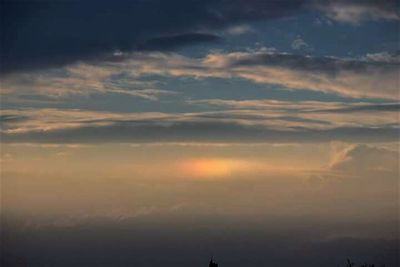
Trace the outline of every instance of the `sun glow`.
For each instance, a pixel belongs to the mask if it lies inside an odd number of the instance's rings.
[[[243,161],[226,159],[194,159],[192,160],[187,160],[180,164],[180,169],[185,175],[199,177],[223,177],[228,176],[233,173],[245,169],[245,164]]]

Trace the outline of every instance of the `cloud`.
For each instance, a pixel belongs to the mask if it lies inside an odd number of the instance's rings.
[[[232,34],[242,33],[248,30],[245,26],[240,26],[252,21],[276,19],[300,14],[308,9],[319,10],[333,20],[355,24],[369,20],[399,20],[399,8],[395,1],[390,0],[380,1],[326,1],[304,0],[278,1],[237,0],[203,1],[135,1],[131,2],[121,1],[102,1],[69,2],[33,1],[26,2],[10,1],[2,1],[1,6],[2,27],[1,34],[2,46],[0,57],[2,62],[0,69],[2,74],[18,71],[67,65],[78,61],[103,60],[104,56],[114,51],[129,52],[143,49],[163,51],[204,42],[211,42],[219,39],[213,32],[226,29]]]
[[[15,96],[26,94],[36,94],[59,97],[72,94],[109,93],[123,93],[140,96],[140,92],[131,91],[147,89],[160,90],[148,81],[142,81],[138,78],[148,75],[158,75],[174,77],[215,78],[220,78],[224,79],[237,78],[248,80],[256,83],[280,85],[285,88],[317,91],[359,98],[377,98],[398,100],[399,73],[400,69],[398,63],[376,58],[372,60],[367,58],[355,59],[328,57],[316,57],[284,53],[265,49],[259,49],[245,52],[211,53],[202,58],[193,58],[173,53],[146,52],[126,53],[119,52],[115,55],[110,55],[110,59],[106,62],[88,63],[79,63],[62,68],[36,72],[16,73],[2,78],[2,95]],[[159,91],[161,95],[168,92]]]
[[[251,21],[263,19],[265,20],[287,16],[298,10],[302,6],[303,1],[266,2],[262,1],[225,0],[217,1],[208,0],[202,1],[133,1],[129,2],[123,1],[102,1],[68,2],[34,1],[25,2],[3,1],[1,5],[2,29],[1,33],[2,47],[0,56],[2,62],[0,70],[3,74],[17,71],[66,65],[81,60],[100,60],[106,54],[118,50],[122,52],[134,51],[143,49],[150,50],[165,50],[174,49],[181,46],[218,40],[216,36],[206,33]]]
[[[315,8],[325,13],[327,17],[338,22],[354,24],[356,25],[364,21],[372,20],[373,21],[383,20],[392,21],[396,21],[400,20],[400,6],[396,0],[330,0],[326,1],[314,1],[314,8]]]
[[[370,69],[375,70],[380,70],[380,68],[387,68],[387,70],[393,69],[398,71],[398,65],[394,64],[383,64],[384,62],[377,62],[382,64],[376,64],[373,62],[365,61],[361,61],[354,59],[349,59],[330,57],[317,57],[284,53],[270,53],[272,52],[265,53],[257,51],[253,53],[232,53],[225,55],[210,55],[210,59],[221,65],[234,66],[273,66],[301,71],[314,72],[332,76],[336,76],[340,74],[340,72],[353,72],[356,74],[366,72]]]
[[[386,51],[382,52],[374,53],[368,53],[362,58],[368,61],[379,62],[391,63],[395,63],[399,64],[400,62],[400,52],[392,53],[390,53]]]
[[[276,84],[295,89],[305,89],[318,91],[335,93],[352,97],[373,97],[393,99],[398,99],[398,82],[399,65],[390,63],[365,61],[350,59],[345,59],[329,57],[315,57],[282,53],[257,51],[259,52],[240,52],[224,54],[211,54],[204,60],[205,64],[217,66],[221,69],[226,68],[232,70],[231,75],[250,80],[259,83]]]
[[[311,176],[310,181],[317,182],[326,187],[340,188],[347,189],[341,194],[364,194],[365,198],[370,199],[385,198],[387,202],[385,206],[389,211],[389,207],[398,214],[398,203],[393,200],[398,198],[398,191],[396,190],[398,183],[399,172],[398,165],[400,155],[398,148],[398,143],[393,143],[389,145],[355,143],[351,144],[338,142],[331,143],[332,150],[330,163],[325,170],[321,170]]]
[[[292,111],[297,113],[302,112],[306,113],[331,112],[338,112],[345,113],[343,112],[370,111],[400,111],[400,103],[395,102],[393,103],[374,103],[352,102],[348,103],[342,102],[333,102],[311,101],[287,101],[266,99],[246,100],[215,99],[203,99],[201,100],[192,100],[187,102],[193,104],[218,106],[241,109],[253,109],[285,111]]]
[[[375,176],[376,184],[371,184],[369,178],[362,175],[355,183],[342,171],[328,186],[319,187],[304,181],[304,173],[296,171],[287,176],[268,172],[234,175],[231,179],[194,181],[181,172],[175,174],[167,167],[178,153],[181,160],[190,160],[190,152],[175,147],[155,148],[143,147],[138,150],[122,145],[118,147],[106,146],[92,146],[89,151],[74,155],[68,162],[68,170],[74,171],[66,175],[59,171],[67,162],[58,158],[56,162],[41,159],[44,165],[39,165],[37,159],[32,159],[33,165],[26,168],[33,171],[27,176],[25,168],[8,168],[18,173],[13,175],[5,172],[3,185],[10,193],[3,198],[7,203],[2,231],[5,235],[6,249],[12,255],[21,255],[28,262],[59,265],[61,258],[66,266],[75,266],[83,263],[112,265],[129,263],[140,266],[168,265],[177,266],[200,266],[211,250],[217,251],[220,261],[238,266],[251,266],[255,259],[264,265],[289,266],[310,266],[310,262],[325,266],[337,261],[339,265],[350,254],[359,262],[369,261],[397,265],[397,240],[390,241],[398,232],[397,182],[389,182],[390,176]],[[276,149],[271,146],[241,147],[236,150],[222,150],[231,160],[233,156],[245,157],[250,155],[266,165],[272,163],[261,155],[267,151],[273,158],[281,158],[284,168],[292,167],[293,147]],[[315,153],[325,156],[326,146],[315,148],[308,151],[307,146],[299,145],[295,154],[300,158]],[[145,176],[140,167],[140,161],[147,161],[147,171],[157,171],[152,177]],[[166,162],[158,163],[160,149],[165,151]],[[205,155],[219,154],[215,149],[204,148]],[[35,155],[43,155],[47,151],[39,146]],[[385,158],[377,157],[375,167]],[[354,158],[356,153],[350,151],[345,154]],[[390,185],[392,194],[382,189]],[[92,172],[83,171],[79,168],[80,164]],[[61,236],[64,246],[57,245]],[[201,156],[201,151],[195,150],[194,155]],[[26,159],[22,158],[23,166],[27,166]],[[33,151],[15,149],[22,155],[24,151]],[[372,147],[367,153],[380,148]],[[82,247],[89,248],[78,254]],[[264,152],[255,156],[256,150]],[[47,154],[55,155],[54,149]],[[13,213],[13,205],[18,208]],[[131,229],[129,237],[126,229]],[[184,178],[176,179],[180,174]],[[87,160],[82,164],[82,158]]]
[[[154,50],[158,51],[171,50],[187,45],[192,45],[201,43],[206,42],[214,42],[222,39],[218,36],[213,34],[201,33],[187,33],[185,34],[180,34],[167,36],[163,36],[147,40],[137,45],[137,50]]]
[[[389,113],[383,118],[378,114],[371,117],[334,115],[336,114],[313,113],[297,115],[291,111],[248,111],[250,110],[189,113],[114,113],[73,110],[41,109],[43,110],[10,110],[2,111],[4,118],[20,117],[24,120],[9,121],[2,121],[2,142],[9,143],[143,143],[166,142],[194,142],[217,143],[295,143],[324,142],[338,140],[349,142],[382,142],[397,141],[399,132],[397,122],[396,112]]]
[[[142,98],[148,100],[156,101],[159,100],[159,97],[164,96],[174,95],[178,93],[175,92],[166,90],[154,89],[149,89],[129,90],[118,89],[114,89],[112,90],[107,90],[106,92],[110,93],[121,94]]]
[[[298,37],[299,38],[294,39],[291,45],[291,48],[294,50],[310,50],[311,48],[302,38]]]
[[[226,32],[231,35],[240,35],[253,32],[254,30],[253,28],[248,25],[237,25],[239,26],[234,26],[227,29]]]
[[[100,65],[78,64],[76,65],[47,71],[28,73],[21,73],[10,75],[1,79],[2,87],[2,95],[11,99],[15,99],[25,95],[35,95],[53,99],[65,98],[74,95],[107,94],[120,94],[154,101],[165,96],[176,95],[178,92],[159,89],[157,87],[157,82],[140,80],[128,73],[124,69],[104,66]],[[122,57],[125,55],[118,55],[114,57]]]
[[[352,103],[330,102],[308,101],[281,101],[264,99],[252,100],[237,100],[215,99],[206,99],[202,100],[195,100],[188,102],[197,105],[204,105],[230,109],[230,111],[219,112],[219,116],[225,114],[231,116],[235,115],[237,119],[250,119],[261,122],[268,121],[267,125],[281,127],[285,125],[292,127],[307,127],[323,129],[338,127],[372,127],[376,126],[383,127],[395,127],[399,120],[398,115],[400,107],[400,103],[383,103],[379,104],[369,103]],[[209,111],[208,115],[211,115]]]
[[[338,171],[350,172],[354,174],[364,175],[366,173],[376,172],[378,171],[396,173],[398,172],[399,152],[394,150],[390,150],[385,148],[376,147],[362,144],[363,145],[354,145],[347,147],[341,151],[339,151],[335,159],[331,164],[330,168],[333,170]],[[377,176],[375,179],[379,179]]]

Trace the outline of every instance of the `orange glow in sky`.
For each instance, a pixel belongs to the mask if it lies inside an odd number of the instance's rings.
[[[231,174],[235,171],[238,171],[244,168],[244,164],[242,161],[226,159],[194,159],[192,160],[187,160],[180,164],[180,168],[182,172],[186,175],[190,176],[203,177],[222,177],[227,176]]]

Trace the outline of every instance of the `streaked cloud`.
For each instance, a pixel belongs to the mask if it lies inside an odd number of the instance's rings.
[[[363,140],[373,142],[384,142],[398,140],[398,105],[394,106],[394,111],[390,105],[372,106],[360,104],[316,103],[311,102],[299,103],[294,102],[293,107],[288,109],[289,103],[269,101],[241,102],[218,100],[209,100],[206,104],[231,105],[246,107],[242,109],[231,109],[216,111],[189,113],[158,113],[152,112],[130,113],[94,112],[89,111],[52,109],[18,110],[8,110],[2,111],[2,138],[4,142],[16,143],[88,143],[109,142],[113,143],[172,142],[211,142],[232,143],[243,142],[247,143],[268,142],[282,143],[303,142],[321,142],[337,140],[348,141]],[[365,107],[371,108],[365,115]],[[258,109],[248,109],[253,105]],[[259,108],[262,103],[262,109]]]
[[[326,92],[331,92],[352,97],[372,97],[398,99],[398,83],[399,65],[382,62],[376,62],[362,61],[351,59],[345,59],[330,57],[316,57],[278,53],[252,52],[254,53],[242,52],[237,53],[219,54],[210,55],[205,59],[204,63],[225,68],[229,68],[232,70],[231,75],[247,79],[259,83],[276,84],[295,89],[305,89]]]
[[[255,83],[280,85],[285,88],[307,90],[337,94],[350,97],[361,97],[392,99],[398,99],[399,75],[399,64],[388,59],[377,61],[377,56],[372,60],[362,60],[330,57],[317,57],[276,52],[265,49],[259,49],[254,51],[223,53],[211,53],[202,58],[193,58],[175,54],[153,53],[134,53],[113,61],[95,64],[81,63],[57,70],[36,73],[16,74],[2,78],[3,89],[2,95],[16,95],[25,93],[42,94],[57,96],[72,94],[103,93],[117,93],[128,94],[146,98],[154,98],[158,95],[169,94],[156,88],[148,88],[149,82],[139,81],[138,78],[148,75],[159,75],[172,77],[217,78],[226,79],[239,78],[251,81]],[[145,91],[140,91],[140,89],[152,89]]]

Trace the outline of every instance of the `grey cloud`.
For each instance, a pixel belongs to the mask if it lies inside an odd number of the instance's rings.
[[[331,92],[352,97],[366,97],[392,99],[398,99],[398,93],[400,65],[393,62],[382,62],[352,59],[328,57],[316,57],[292,54],[271,52],[267,52],[261,51],[211,55],[204,61],[210,65],[219,63],[220,71],[224,68],[233,70],[230,75],[239,77],[259,83],[276,84],[282,85],[289,88],[304,89],[326,92]]]
[[[400,51],[393,52],[383,51],[384,52],[373,53],[369,53],[364,56],[363,59],[370,61],[380,62],[393,63],[400,63]]]
[[[398,120],[399,103],[378,104],[350,103],[300,102],[261,100],[246,100],[240,101],[215,99],[201,101],[196,103],[216,105],[233,108],[206,112],[182,113],[161,113],[153,112],[131,113],[120,113],[59,109],[17,110],[3,110],[2,115],[2,142],[65,143],[168,142],[231,142],[235,143],[280,142],[322,142],[336,140],[357,142],[362,140],[373,142],[396,141],[399,135]],[[383,117],[380,112],[385,112]]]
[[[69,128],[64,128],[42,131],[44,130],[35,130],[20,132],[3,132],[2,137],[2,141],[6,143],[102,143],[148,142],[219,142],[246,143],[269,142],[322,142],[338,140],[352,142],[382,142],[397,141],[399,137],[399,129],[390,127],[341,127],[330,129],[313,129],[301,127],[293,127],[285,129],[278,129],[267,127],[260,125],[247,125],[234,122],[213,122],[201,121],[181,122],[177,121],[161,122],[144,121],[140,122],[120,121],[106,125],[91,125]]]
[[[0,123],[6,123],[11,122],[22,121],[26,119],[28,119],[28,117],[19,115],[7,114],[3,114],[5,115],[0,115]]]
[[[298,122],[303,122],[312,125],[312,124],[331,125],[331,123],[327,121],[315,119],[311,119],[281,114],[271,114],[265,113],[267,114],[258,113],[260,114],[252,113],[246,113],[218,112],[212,113],[214,112],[206,112],[208,113],[203,113],[193,116],[200,118],[218,119],[229,120],[236,120],[259,121],[275,121]]]
[[[293,40],[291,44],[291,48],[294,50],[300,50],[309,51],[313,50],[311,46],[307,43],[300,37],[297,37],[297,38]]]
[[[307,112],[324,112],[341,113],[362,112],[399,112],[400,110],[400,103],[385,103],[381,104],[368,104],[354,105],[335,108],[329,109],[330,108],[324,109],[318,109],[310,110]]]
[[[187,102],[191,104],[216,106],[227,107],[240,110],[242,109],[249,110],[268,110],[272,111],[295,112],[296,114],[303,113],[348,113],[364,111],[365,112],[395,112],[400,111],[400,103],[392,102],[394,103],[376,103],[360,102],[352,103],[330,102],[306,101],[280,101],[267,99],[243,100],[215,99],[203,99],[201,100],[194,100]]]
[[[233,59],[228,63],[232,66],[254,66],[258,65],[265,66],[269,66],[285,68],[300,71],[319,73],[334,76],[340,74],[340,72],[367,73],[371,71],[378,72],[400,70],[399,64],[394,64],[382,62],[372,62],[351,60],[329,57],[314,57],[302,55],[279,53],[257,53],[259,54],[243,56],[237,60]]]
[[[205,42],[214,42],[222,39],[217,35],[205,33],[186,33],[184,34],[180,34],[167,36],[163,36],[147,40],[137,45],[137,50],[154,50],[158,51],[171,50],[187,45],[192,45]]]
[[[123,52],[134,51],[138,49],[165,50],[206,41],[213,41],[217,39],[215,36],[195,33],[206,30],[211,31],[250,21],[285,17],[298,11],[304,4],[304,0],[280,1],[245,1],[241,0],[227,1],[223,0],[219,1],[206,0],[202,1],[183,1],[179,0],[169,1],[152,0],[154,1],[94,1],[76,2],[30,1],[26,2],[14,1],[1,1],[1,8],[2,26],[1,33],[2,47],[0,56],[2,62],[0,70],[3,74],[17,71],[66,65],[81,60],[93,60],[117,50]]]
[[[64,2],[42,1],[1,1],[2,28],[1,33],[2,47],[0,56],[2,63],[0,67],[1,73],[61,66],[83,60],[107,59],[106,55],[115,51],[128,52],[140,49],[165,50],[174,49],[180,46],[218,40],[215,36],[197,33],[204,31],[211,32],[253,21],[275,19],[300,14],[309,8],[320,10],[332,19],[349,23],[357,23],[364,20],[399,20],[398,3],[392,0],[378,1],[332,1],[296,0],[272,1],[242,0],[166,1],[154,0],[152,1],[92,1],[78,2],[72,1]]]
[[[327,17],[336,21],[344,23],[357,24],[362,22],[371,20],[376,21],[381,20],[392,21],[396,21],[400,20],[400,6],[398,1],[394,0],[328,0],[318,1],[311,1],[313,7],[325,13]]]
[[[29,92],[54,96],[58,97],[73,94],[106,93],[122,93],[145,97],[150,96],[131,89],[147,89],[149,85],[138,80],[139,77],[153,74],[174,77],[187,77],[206,78],[213,77],[225,79],[238,78],[249,80],[256,83],[277,84],[289,88],[310,90],[334,93],[352,97],[370,97],[392,99],[398,99],[398,80],[400,69],[400,65],[394,62],[360,59],[351,59],[327,57],[313,57],[309,56],[274,52],[266,52],[266,48],[255,51],[223,53],[212,53],[203,58],[192,58],[172,53],[151,53],[147,52],[118,55],[119,60],[102,64],[76,64],[64,69],[63,72],[33,73],[17,74],[3,79],[4,94],[17,96]],[[125,78],[120,80],[124,72]],[[163,94],[167,92],[158,92]]]

